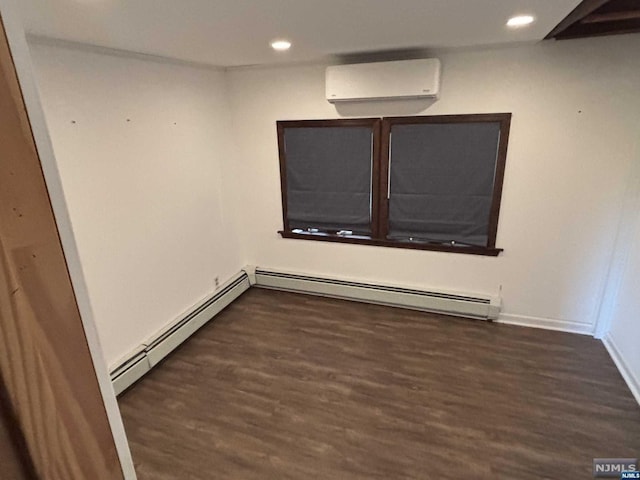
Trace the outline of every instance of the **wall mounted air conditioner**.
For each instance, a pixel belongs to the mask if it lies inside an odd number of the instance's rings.
[[[439,59],[420,59],[414,60],[331,66],[326,69],[326,97],[329,102],[338,102],[372,100],[433,98],[438,96],[440,85],[440,75],[441,67]]]

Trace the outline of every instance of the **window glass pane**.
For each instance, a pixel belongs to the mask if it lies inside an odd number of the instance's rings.
[[[489,222],[500,133],[500,122],[478,122],[474,123],[431,123],[393,126],[391,143],[389,214],[389,238],[444,242],[455,242],[486,246],[488,241]]]
[[[287,209],[290,229],[299,229],[316,228],[320,230],[350,230],[357,234],[370,234],[371,212],[372,142],[372,129],[367,127],[298,127],[286,129],[284,133],[285,142],[287,190]]]

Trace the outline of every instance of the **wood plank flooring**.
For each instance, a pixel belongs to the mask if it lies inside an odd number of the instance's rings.
[[[640,452],[640,410],[601,343],[591,337],[460,319],[386,307],[252,288],[123,396],[120,403],[139,479],[332,479],[578,479],[590,479],[593,457],[636,457]]]

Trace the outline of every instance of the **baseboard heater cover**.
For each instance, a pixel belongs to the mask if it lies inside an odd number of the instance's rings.
[[[134,351],[116,367],[111,371],[111,377],[116,395],[119,395],[143,376],[164,358],[241,295],[250,288],[249,278],[246,273],[242,272],[227,283],[216,293],[192,311],[167,327]]]
[[[441,291],[421,290],[388,285],[380,285],[276,271],[258,267],[255,271],[255,286],[260,287],[346,299],[378,304],[485,320],[494,320],[498,318],[501,307],[501,299],[493,296],[474,294],[449,293]]]
[[[138,348],[116,367],[111,372],[111,378],[114,390],[117,396],[147,373],[151,368],[147,359],[144,345]]]

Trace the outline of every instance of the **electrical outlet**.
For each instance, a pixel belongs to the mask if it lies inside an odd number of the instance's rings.
[[[219,284],[219,277],[215,277],[214,281],[215,285],[215,288],[218,289],[220,285]]]

